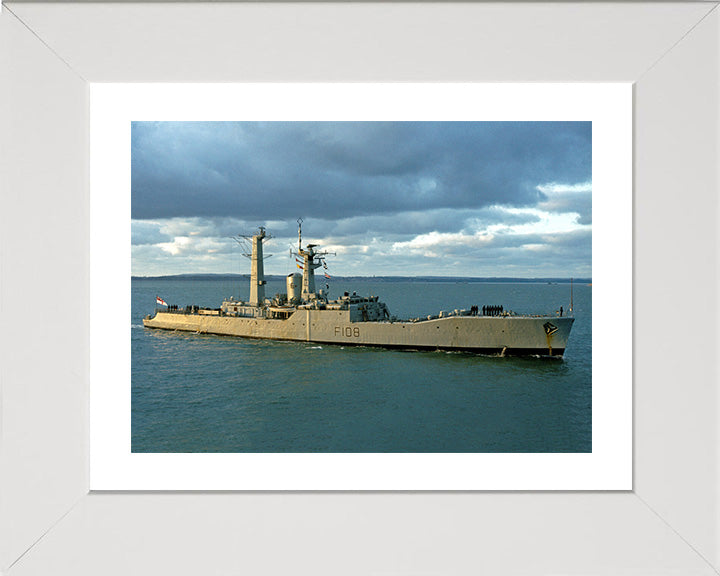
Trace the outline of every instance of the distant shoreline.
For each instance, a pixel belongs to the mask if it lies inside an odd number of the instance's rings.
[[[369,280],[377,282],[456,282],[479,283],[533,283],[570,284],[570,278],[527,278],[505,277],[473,277],[439,276],[333,276],[332,281],[365,281]],[[184,274],[149,276],[131,276],[132,280],[147,281],[162,280],[197,281],[220,280],[249,280],[250,274],[209,274]],[[285,275],[265,275],[266,280],[285,281]],[[573,278],[573,282],[580,284],[592,284],[592,278]]]

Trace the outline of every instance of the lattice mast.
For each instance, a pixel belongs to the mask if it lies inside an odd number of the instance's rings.
[[[316,296],[316,290],[314,270],[322,265],[323,257],[331,253],[324,251],[315,251],[316,244],[308,244],[307,248],[303,249],[302,244],[302,218],[298,218],[298,249],[295,254],[302,259],[302,267],[303,271],[302,278],[302,285],[301,300],[308,300]]]

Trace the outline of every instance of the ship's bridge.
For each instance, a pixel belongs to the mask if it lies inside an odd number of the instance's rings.
[[[389,311],[385,303],[379,301],[377,296],[364,297],[353,294],[346,293],[338,299],[327,302],[326,308],[332,310],[350,310],[350,322],[371,321],[382,321],[390,318]]]

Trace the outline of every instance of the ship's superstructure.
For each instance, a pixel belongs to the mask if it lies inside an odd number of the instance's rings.
[[[506,311],[499,306],[470,307],[420,318],[401,320],[391,315],[388,307],[375,296],[366,297],[347,293],[331,301],[326,290],[316,290],[315,270],[323,265],[327,252],[318,251],[315,243],[302,247],[302,221],[298,220],[298,249],[293,254],[302,273],[293,272],[286,277],[286,292],[266,299],[263,259],[263,241],[270,237],[262,226],[251,238],[251,272],[249,301],[245,302],[231,298],[224,300],[219,309],[208,309],[191,306],[177,310],[157,310],[153,316],[149,315],[142,320],[146,327],[243,337],[411,349],[452,350],[504,355],[534,355],[562,357],[574,320],[573,316],[541,315],[519,315]]]

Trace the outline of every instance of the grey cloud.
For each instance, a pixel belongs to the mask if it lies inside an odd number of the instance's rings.
[[[585,225],[592,224],[592,191],[574,192],[554,192],[544,200],[538,204],[538,208],[552,212],[574,212],[578,214],[578,223]]]
[[[591,179],[591,125],[587,122],[266,122],[134,122],[132,132],[132,212],[135,219],[182,217],[230,217],[251,221],[267,218],[293,221],[298,216],[330,219],[445,208],[479,208],[498,204],[512,206],[533,205],[545,198],[535,187],[548,181],[573,183]]]
[[[479,243],[470,235],[463,240],[444,243],[442,247],[442,257],[449,259],[466,257],[474,259],[476,265],[481,265],[485,262],[491,262],[495,265],[505,265],[510,262],[524,265],[544,265],[550,260],[583,262],[589,265],[592,255],[592,232],[588,230],[574,230],[576,231],[550,234],[495,234],[491,240]],[[532,244],[533,249],[525,248]]]
[[[391,214],[379,214],[342,219],[334,222],[328,221],[322,229],[327,229],[329,234],[340,236],[352,234],[381,235],[386,239],[394,239],[398,235],[415,235],[433,232],[454,232],[488,226],[499,223],[512,225],[539,221],[538,216],[527,214],[513,214],[494,207],[476,210],[443,208],[435,210],[402,212]]]
[[[515,234],[502,233],[496,234],[491,242],[491,246],[512,248],[530,245],[543,245],[549,250],[556,250],[560,248],[578,248],[582,246],[590,247],[592,240],[592,232],[589,228],[569,231],[550,233],[537,233]]]
[[[366,245],[375,237],[385,243],[399,242],[408,240],[417,235],[432,232],[463,232],[469,235],[480,228],[499,223],[512,225],[535,222],[540,218],[531,214],[513,214],[496,207],[477,209],[446,209],[405,212],[388,215],[380,214],[333,220],[310,218],[303,222],[305,242],[321,242],[325,244],[342,245],[350,249],[355,246]],[[254,222],[232,218],[195,218],[176,218],[151,222],[133,219],[133,237],[143,238],[133,244],[169,242],[176,236],[194,236],[215,238],[224,246],[233,246],[232,236],[252,234],[262,224],[274,238],[267,244],[275,250],[283,249],[297,244],[297,223],[293,221],[258,220]]]
[[[161,231],[162,225],[156,222],[134,221],[133,220],[131,234],[131,242],[133,245],[154,244],[171,241],[173,237]]]
[[[412,240],[413,234],[382,234],[374,240],[372,235],[360,231],[356,234],[335,237],[325,235],[318,226],[321,222],[310,222],[303,242],[319,242],[324,249],[333,244],[343,245],[344,251],[328,259],[331,275],[409,275],[424,274],[470,276],[494,276],[515,275],[531,277],[571,275],[591,276],[592,236],[590,229],[554,234],[495,234],[490,242],[477,242],[470,234],[461,237],[456,241],[444,243],[435,258],[424,256],[421,250],[391,250],[391,243]],[[207,237],[194,237],[178,254],[172,255],[159,246],[146,244],[133,246],[133,273],[151,275],[161,273],[202,272],[249,272],[249,263],[241,256],[242,248],[228,237],[217,236]],[[295,245],[297,238],[293,229],[292,234],[276,235],[267,245],[266,252],[276,255],[266,261],[266,272],[274,274],[284,274],[293,269],[293,261],[288,256],[288,248]],[[210,220],[197,223],[204,228],[214,223]],[[362,246],[370,246],[369,252],[363,253]],[[207,246],[212,246],[212,254],[208,253]],[[526,245],[537,246],[532,251]]]

